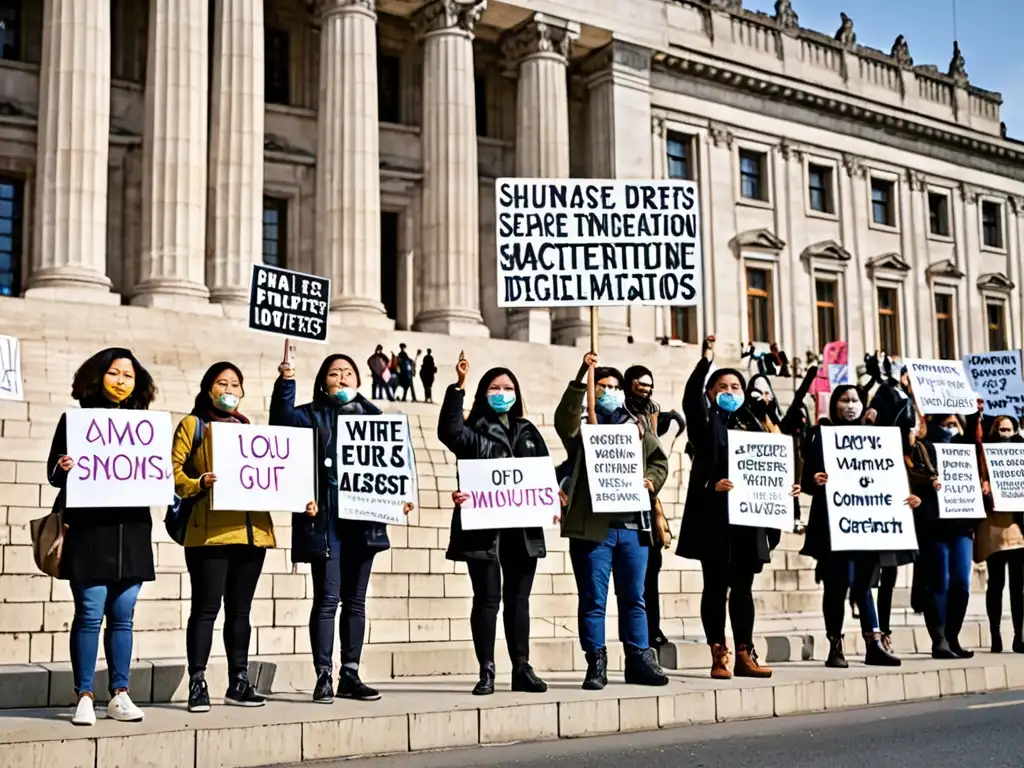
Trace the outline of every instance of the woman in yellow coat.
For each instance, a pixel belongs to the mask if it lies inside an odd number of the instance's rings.
[[[249,420],[237,410],[244,393],[242,372],[228,361],[212,365],[203,377],[192,412],[181,421],[174,435],[172,462],[177,495],[191,504],[184,541],[186,562],[190,577],[192,597],[186,637],[187,655],[190,678],[188,709],[192,712],[207,712],[211,708],[205,673],[212,647],[214,624],[223,601],[225,611],[224,640],[229,669],[229,683],[224,703],[250,707],[263,705],[266,699],[259,695],[248,679],[248,652],[251,632],[250,615],[252,602],[268,548],[276,546],[270,513],[210,509],[210,489],[218,480],[212,470],[212,442],[209,438],[210,423],[217,422],[249,424]]]

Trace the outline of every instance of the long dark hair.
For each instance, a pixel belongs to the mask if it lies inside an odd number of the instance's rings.
[[[111,347],[98,352],[86,360],[76,372],[73,379],[71,397],[84,407],[96,406],[106,400],[103,390],[103,378],[115,360],[126,359],[132,363],[135,376],[135,386],[131,395],[120,404],[121,408],[133,410],[146,410],[155,398],[157,390],[152,377],[129,349],[117,347]]]
[[[201,381],[199,391],[196,396],[191,414],[203,418],[208,418],[212,415],[224,413],[213,403],[209,393],[219,375],[226,370],[230,370],[237,376],[244,395],[244,378],[240,369],[231,362],[223,361],[214,364],[208,368]],[[240,413],[233,415],[243,418]]]
[[[358,389],[361,385],[361,377],[358,366],[352,358],[345,354],[337,353],[328,356],[324,359],[314,381],[313,402],[330,403],[336,404],[330,398],[326,390],[326,379],[332,365],[339,360],[344,360],[351,366],[356,376],[356,388]]]
[[[467,422],[471,425],[482,419],[495,414],[488,402],[487,391],[493,381],[503,375],[508,376],[512,383],[516,396],[516,400],[512,407],[506,415],[512,421],[523,418],[526,412],[525,404],[518,379],[512,371],[503,367],[495,367],[484,373],[479,382]]]

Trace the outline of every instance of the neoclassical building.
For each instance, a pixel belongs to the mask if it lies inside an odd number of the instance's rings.
[[[237,313],[246,301],[250,264],[259,260],[332,278],[332,308],[339,323],[562,343],[586,336],[587,318],[580,310],[509,312],[496,307],[494,180],[500,176],[686,178],[698,183],[703,214],[704,295],[700,308],[602,309],[602,333],[644,342],[673,338],[692,343],[711,330],[731,344],[776,341],[797,355],[837,338],[849,339],[854,356],[878,347],[907,356],[950,356],[1022,344],[1021,272],[1024,267],[1024,144],[1007,138],[1000,122],[1001,96],[971,85],[958,47],[945,69],[915,63],[903,35],[885,52],[857,44],[853,20],[844,17],[835,35],[800,28],[795,3],[779,0],[773,17],[743,9],[741,0],[316,0],[0,0],[0,293],[102,303],[125,303],[208,313]]]

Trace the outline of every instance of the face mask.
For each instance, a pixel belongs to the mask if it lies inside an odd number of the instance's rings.
[[[333,398],[338,402],[342,404],[346,404],[352,401],[356,396],[356,390],[348,387],[342,387],[333,394]]]
[[[610,414],[621,408],[624,402],[624,394],[621,390],[605,389],[596,402],[596,407],[606,414]]]
[[[959,436],[959,431],[956,427],[940,426],[940,430],[943,435],[950,439]]]
[[[1010,441],[1013,437],[1012,433],[1005,434],[997,433],[997,436],[1000,441]]]
[[[862,413],[863,409],[863,405],[860,401],[847,403],[848,404],[839,407],[839,412],[843,419],[849,422],[854,422],[858,420]]]
[[[625,399],[625,401],[631,410],[638,413],[644,412],[651,401],[651,393],[639,394],[631,392]]]
[[[732,413],[738,410],[742,405],[744,401],[744,395],[741,393],[721,392],[716,395],[716,402],[719,408],[728,413]]]
[[[223,393],[218,396],[215,402],[218,409],[227,412],[233,412],[237,407],[239,403],[239,399],[236,395],[228,393]]]
[[[122,384],[117,384],[109,385],[104,383],[103,388],[108,398],[114,402],[121,403],[130,397],[134,389],[134,382],[127,381]]]
[[[508,413],[516,402],[516,396],[515,392],[503,391],[490,393],[487,395],[488,404],[495,413],[502,414]]]

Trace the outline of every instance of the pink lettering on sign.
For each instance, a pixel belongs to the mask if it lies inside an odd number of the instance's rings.
[[[86,432],[86,441],[97,446],[97,452],[76,457],[75,467],[80,481],[115,481],[164,480],[172,475],[160,455],[128,450],[132,448],[146,448],[154,441],[155,429],[150,419],[143,419],[134,423],[128,422],[119,425],[114,419],[98,417],[91,420]],[[122,448],[125,450],[105,454],[98,449],[109,447]]]
[[[491,481],[494,486],[507,486],[485,491],[471,491],[471,508],[476,509],[500,509],[510,507],[517,508],[543,506],[549,506],[555,504],[555,492],[551,487],[532,488],[508,487],[518,486],[524,481],[524,473],[518,469],[509,469],[503,470],[495,469],[491,474]]]
[[[239,434],[238,439],[239,454],[248,461],[242,465],[239,472],[239,484],[247,490],[257,489],[267,491],[278,491],[281,474],[285,467],[283,463],[291,454],[290,438],[269,437],[257,434],[250,437]]]

